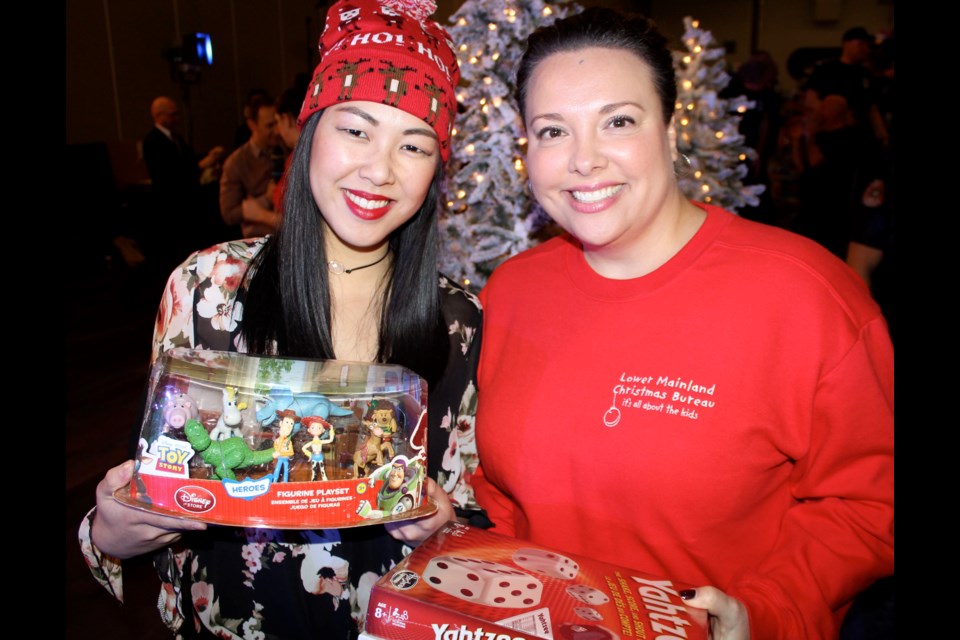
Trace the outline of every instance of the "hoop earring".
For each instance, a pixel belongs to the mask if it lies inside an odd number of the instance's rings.
[[[674,167],[674,174],[678,179],[682,175],[686,175],[689,170],[692,169],[692,162],[686,154],[679,152],[679,158],[673,163]]]

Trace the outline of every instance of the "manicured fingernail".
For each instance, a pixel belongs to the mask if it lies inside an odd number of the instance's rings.
[[[688,590],[683,590],[679,592],[679,596],[680,596],[682,600],[688,600],[694,598],[696,595],[696,589],[686,589]]]

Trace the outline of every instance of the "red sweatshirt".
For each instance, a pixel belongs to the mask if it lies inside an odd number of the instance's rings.
[[[893,353],[885,322],[859,277],[817,244],[779,229],[745,220],[715,207],[707,207],[708,218],[693,239],[670,261],[646,277],[611,281],[592,272],[573,238],[557,238],[513,258],[496,270],[483,291],[484,327],[478,391],[477,442],[481,466],[475,481],[477,496],[500,532],[699,586],[714,585],[747,604],[753,638],[834,638],[849,600],[878,578],[893,573]]]

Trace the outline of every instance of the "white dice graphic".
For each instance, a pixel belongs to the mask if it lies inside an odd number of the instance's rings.
[[[603,619],[602,615],[595,609],[588,607],[575,607],[573,610],[576,615],[587,620],[596,622],[604,620]]]
[[[601,591],[591,587],[583,585],[573,585],[566,588],[567,594],[577,600],[586,604],[590,604],[597,605],[609,602],[609,597]]]
[[[506,565],[488,561],[460,556],[439,556],[430,560],[422,575],[423,580],[429,585],[445,593],[467,601],[494,607],[526,608],[539,605],[543,589],[542,583],[535,577]]]
[[[579,571],[579,565],[574,561],[562,555],[541,549],[527,548],[521,548],[515,552],[512,558],[515,563],[522,568],[556,578],[570,580],[576,577]]]

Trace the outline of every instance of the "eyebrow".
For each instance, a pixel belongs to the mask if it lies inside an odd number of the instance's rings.
[[[632,106],[637,108],[642,111],[646,111],[641,104],[631,101],[625,101],[606,105],[605,105],[599,110],[599,114],[604,115],[615,112],[626,106]],[[532,123],[539,119],[543,119],[557,121],[563,121],[564,119],[562,115],[558,113],[545,113],[534,116],[530,121]]]
[[[625,106],[633,106],[637,108],[642,111],[646,110],[638,103],[630,101],[622,101],[624,102],[615,103],[608,105],[604,106],[600,111],[601,114],[607,114],[618,110]]]
[[[346,105],[336,107],[338,111],[344,111],[355,115],[365,120],[374,126],[379,126],[380,122],[369,113],[357,107]],[[429,128],[411,128],[403,131],[403,135],[423,135],[428,136],[436,140],[438,138],[435,132]]]

